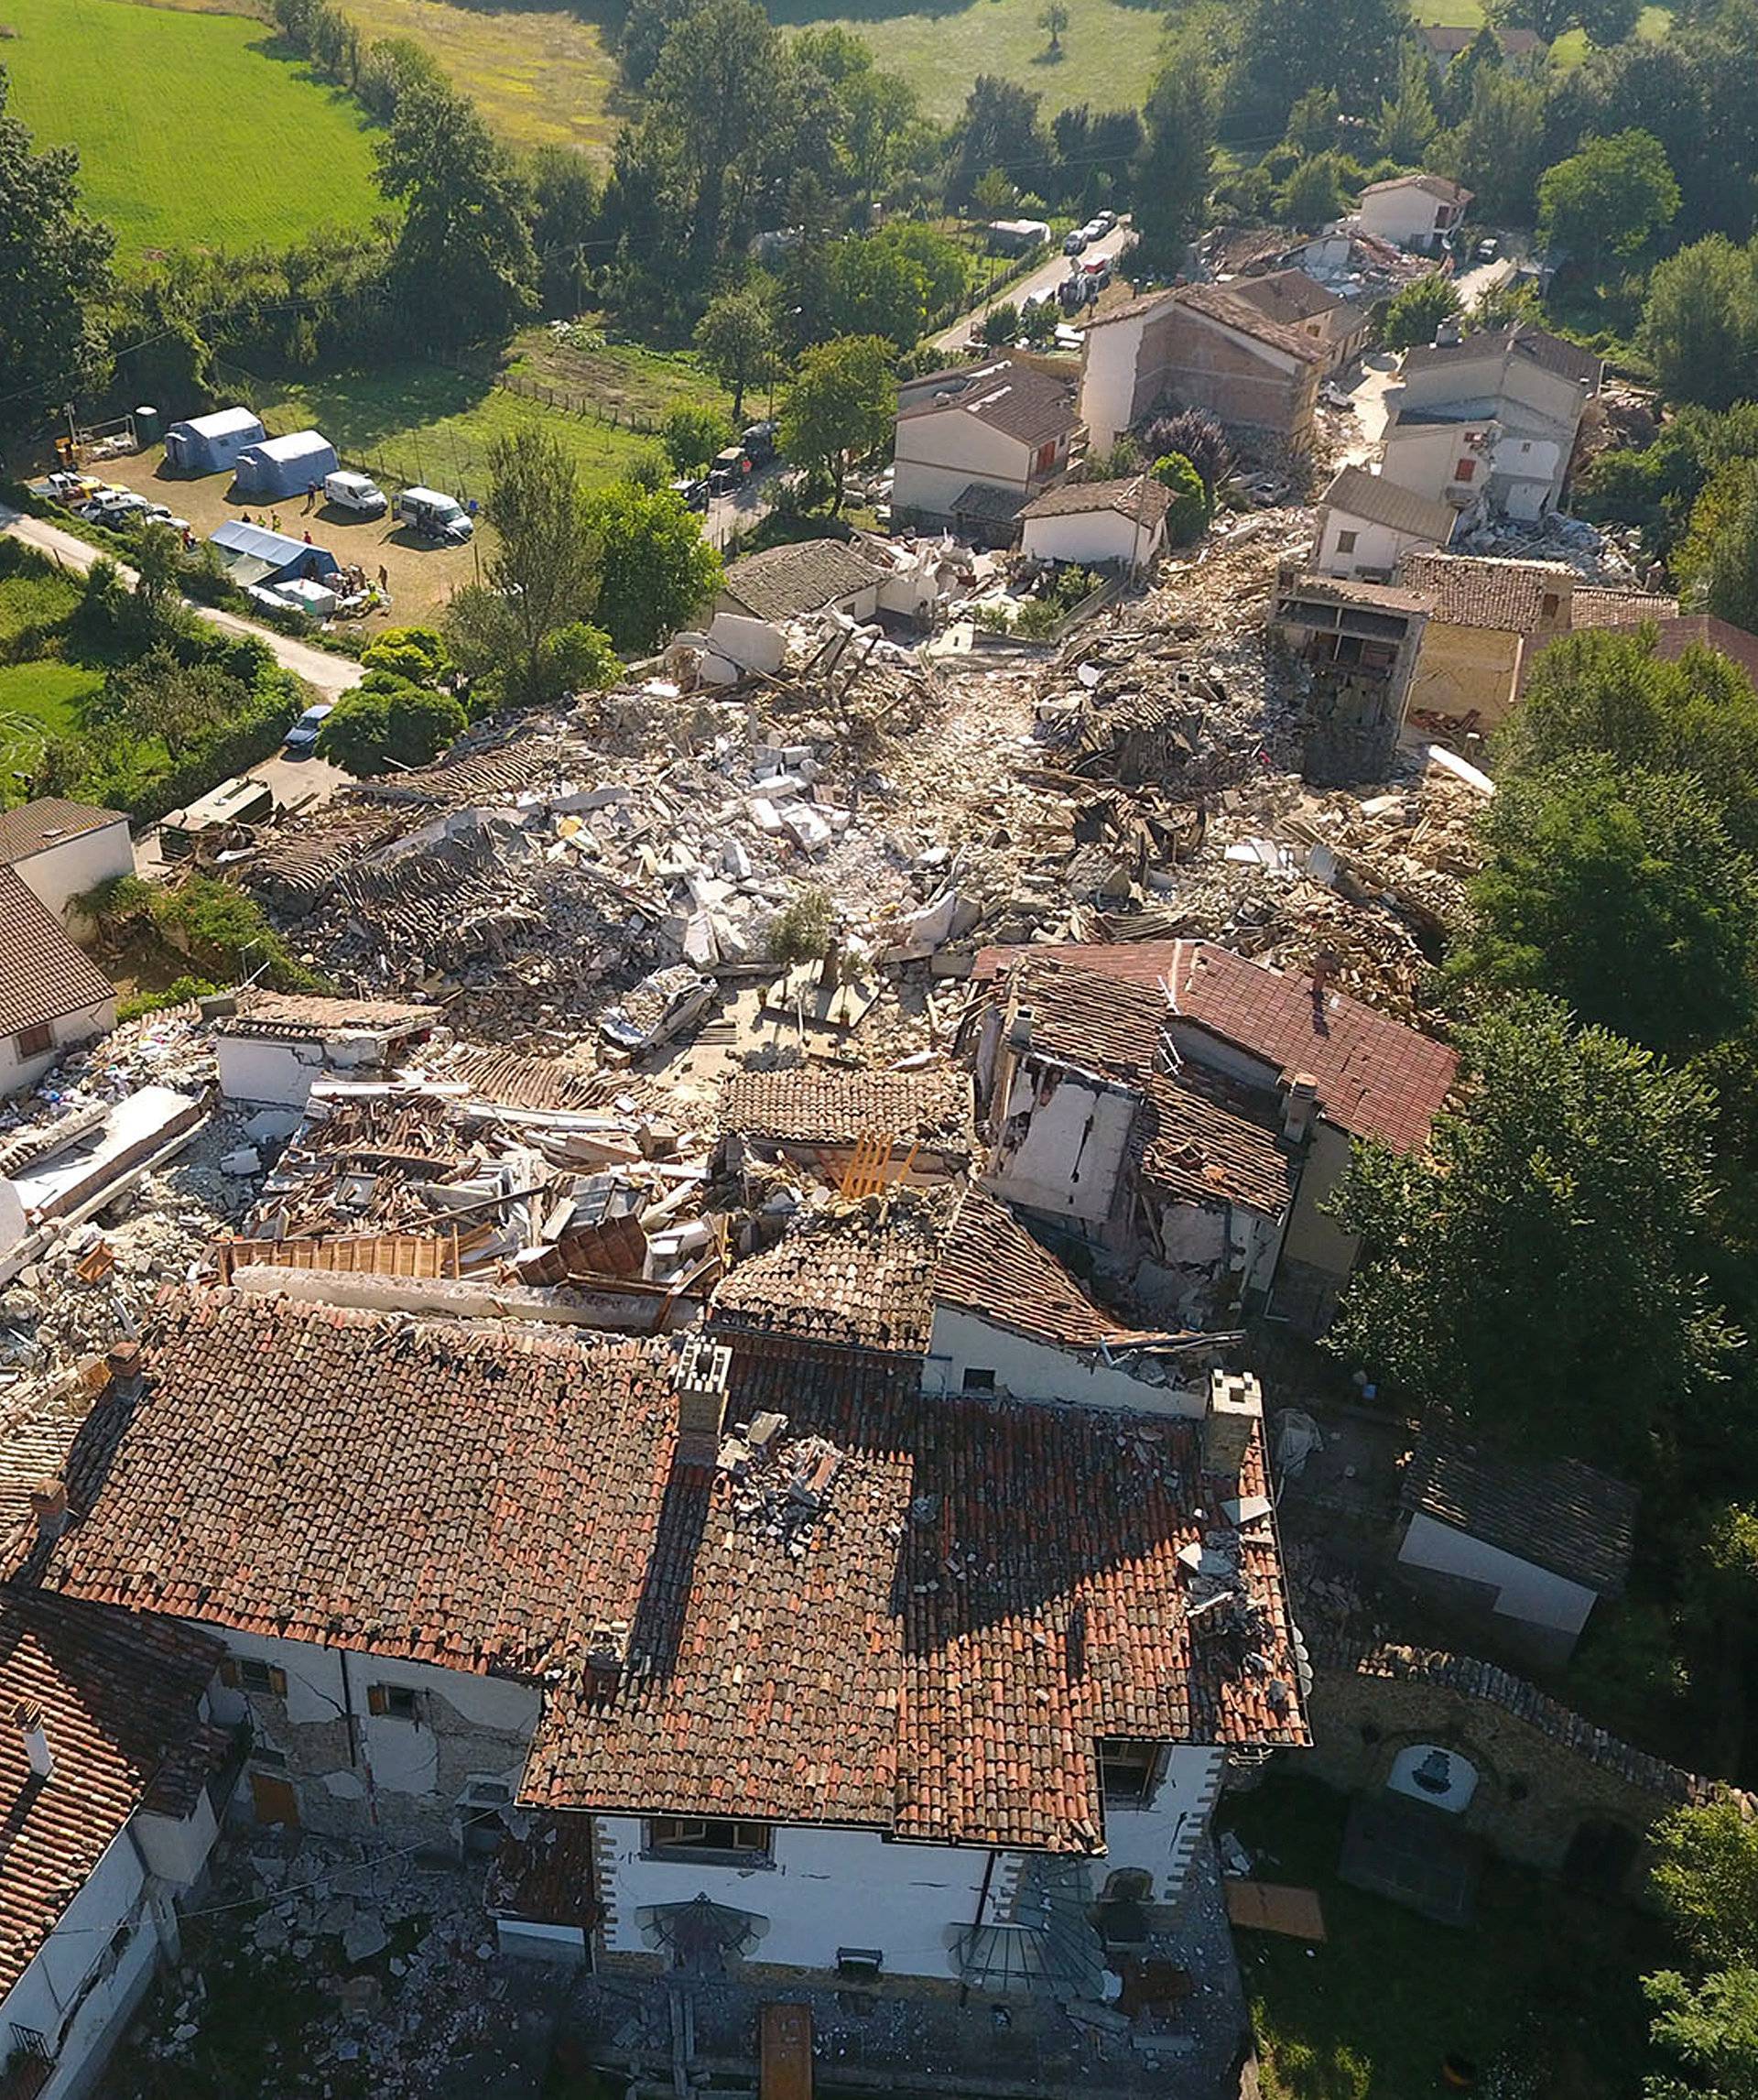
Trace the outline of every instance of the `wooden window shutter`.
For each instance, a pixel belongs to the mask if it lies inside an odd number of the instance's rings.
[[[269,1687],[271,1693],[277,1697],[285,1698],[288,1692],[288,1681],[286,1670],[271,1665],[268,1670]]]
[[[237,1659],[228,1654],[222,1659],[217,1670],[221,1683],[227,1688],[236,1689],[241,1681]]]
[[[381,1684],[373,1684],[368,1687],[367,1696],[369,1714],[382,1716],[388,1713],[388,1703],[385,1687]]]

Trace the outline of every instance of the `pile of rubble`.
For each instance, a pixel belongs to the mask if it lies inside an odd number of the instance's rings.
[[[779,1544],[791,1559],[803,1561],[818,1519],[827,1503],[843,1462],[841,1453],[821,1435],[787,1440],[787,1417],[767,1410],[755,1415],[748,1424],[739,1424],[722,1441],[716,1469],[731,1482],[732,1519]]]
[[[1565,563],[1591,583],[1623,589],[1665,590],[1665,570],[1643,553],[1641,529],[1633,526],[1598,526],[1554,510],[1536,522],[1492,517],[1457,533],[1449,551],[1509,560],[1554,561]]]

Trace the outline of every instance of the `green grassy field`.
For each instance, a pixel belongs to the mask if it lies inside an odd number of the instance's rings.
[[[72,734],[77,728],[77,703],[102,684],[103,671],[52,659],[0,667],[0,808],[25,799],[17,776],[34,765],[48,741]]]
[[[124,264],[171,247],[237,248],[261,244],[283,245],[324,223],[362,223],[381,207],[365,118],[353,101],[270,51],[265,24],[240,16],[170,10],[118,0],[0,0],[0,19],[12,33],[0,47],[12,83],[12,110],[43,143],[79,147],[86,207],[114,227]]]
[[[348,456],[364,460],[396,481],[436,484],[462,497],[485,492],[488,451],[494,440],[533,424],[559,438],[590,487],[615,479],[652,440],[630,421],[653,422],[678,399],[722,398],[689,369],[626,346],[582,354],[557,353],[543,332],[536,332],[508,370],[540,386],[597,403],[601,415],[578,415],[497,386],[486,379],[423,362],[365,374],[331,375],[286,387],[261,407],[272,430],[317,426]]]

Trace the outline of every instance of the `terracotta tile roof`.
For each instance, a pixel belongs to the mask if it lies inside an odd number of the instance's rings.
[[[1019,515],[1026,518],[1112,512],[1151,527],[1158,523],[1170,506],[1172,491],[1150,475],[1140,474],[1118,480],[1083,483],[1065,483],[1044,492],[1024,506]]]
[[[10,865],[38,852],[94,831],[128,822],[124,812],[55,798],[45,798],[0,812],[0,865]]]
[[[944,375],[946,386],[926,398],[915,398],[898,412],[898,422],[936,415],[961,414],[970,416],[1014,441],[1035,447],[1079,430],[1081,422],[1074,384],[1020,363],[1003,360],[973,371],[957,371]]]
[[[21,1534],[24,1572],[46,1590],[261,1634],[330,1643],[473,1671],[541,1671],[564,1649],[578,1595],[568,1572],[594,1520],[579,1484],[594,1479],[636,1388],[666,1389],[665,1373],[631,1344],[590,1344],[548,1331],[402,1319],[214,1290],[166,1293],[155,1311],[143,1397],[101,1400],[75,1439],[65,1475],[77,1520],[52,1549]]]
[[[1404,1471],[1401,1505],[1609,1597],[1621,1594],[1633,1554],[1638,1490],[1575,1459],[1534,1463],[1502,1454],[1474,1441],[1440,1410],[1430,1410]]]
[[[1033,1051],[1136,1084],[1152,1066],[1168,1011],[1166,996],[1152,980],[1116,977],[1065,963],[1061,948],[1035,948],[1020,953],[1008,975],[1019,1011],[1031,1009]]]
[[[1321,506],[1428,540],[1438,547],[1444,547],[1454,528],[1458,514],[1448,505],[1429,500],[1358,465],[1345,465],[1318,499]]]
[[[810,613],[875,585],[885,572],[876,559],[860,547],[831,538],[777,546],[734,561],[726,571],[722,593],[756,618],[778,622]]]
[[[1656,656],[1673,662],[1689,647],[1703,647],[1718,652],[1741,666],[1758,685],[1758,637],[1716,616],[1698,614],[1657,622]]]
[[[531,1805],[627,1813],[678,1812],[872,1826],[906,1838],[1086,1853],[1103,1844],[1096,1743],[1110,1735],[1189,1742],[1303,1742],[1277,1551],[1266,1525],[1240,1553],[1256,1608],[1250,1626],[1200,1639],[1192,1632],[1177,1551],[1201,1534],[1195,1427],[1160,1418],[951,1398],[923,1407],[913,1371],[892,1376],[873,1358],[810,1358],[792,1345],[749,1343],[735,1351],[729,1420],[773,1409],[787,1417],[776,1477],[785,1482],[811,1437],[827,1440],[842,1462],[798,1555],[770,1527],[760,1485],[705,1474],[671,1477],[665,1402],[598,1476],[600,1496],[623,1520],[601,1532],[578,1588],[629,1630],[622,1681],[608,1693],[571,1678],[550,1690],[521,1790]],[[1254,1444],[1241,1491],[1261,1492],[1264,1468]],[[657,1540],[650,1559],[629,1551],[634,1537]]]
[[[961,1196],[939,1256],[933,1293],[935,1300],[1055,1346],[1091,1350],[1120,1340],[1130,1332],[1085,1296],[1071,1274],[1022,1225],[1008,1208],[974,1189]]]
[[[965,1153],[971,1148],[973,1112],[970,1075],[956,1066],[906,1071],[863,1071],[817,1068],[740,1072],[722,1088],[719,1120],[722,1132],[787,1144],[835,1146],[850,1143],[865,1134],[893,1134],[906,1143],[918,1139]]]
[[[1230,1200],[1275,1220],[1290,1205],[1296,1179],[1293,1157],[1280,1141],[1280,1112],[1271,1097],[1253,1097],[1188,1062],[1177,1076],[1151,1074],[1146,1084],[1147,1106],[1132,1138],[1141,1176],[1173,1201],[1211,1204]]]
[[[1382,612],[1407,618],[1430,612],[1431,601],[1419,592],[1368,582],[1362,580],[1318,574],[1303,574],[1278,585],[1275,613],[1276,619],[1294,618],[1297,624],[1298,608],[1305,605],[1356,606],[1370,612]]]
[[[1453,1050],[1343,995],[1328,991],[1318,1002],[1307,983],[1207,942],[1182,942],[1173,981],[1177,1014],[1261,1059],[1286,1077],[1308,1072],[1317,1081],[1322,1114],[1351,1135],[1407,1151],[1421,1148],[1454,1080],[1458,1061]]]
[[[146,1619],[48,1597],[0,1593],[0,1796],[7,1809],[4,1853],[0,1855],[0,1995],[10,1990],[162,1773],[170,1780],[192,1750],[210,1747],[198,1705],[222,1653],[218,1642],[164,1620]],[[38,1707],[56,1769],[47,1781],[33,1780],[14,1713],[21,1703]],[[165,1799],[171,1809],[186,1790],[174,1784]]]
[[[1271,319],[1290,326],[1350,310],[1348,302],[1312,277],[1306,270],[1296,267],[1276,270],[1242,279],[1227,288]]]
[[[786,1335],[828,1346],[919,1355],[928,1349],[932,1320],[932,1284],[945,1210],[911,1191],[898,1191],[884,1211],[876,1200],[806,1211],[776,1246],[736,1264],[714,1293],[711,1316],[717,1328]]]
[[[437,1006],[367,999],[259,992],[240,995],[237,1013],[222,1018],[215,1024],[215,1035],[238,1038],[298,1040],[356,1032],[406,1034],[432,1028],[443,1023],[443,1011]]]
[[[1266,316],[1251,299],[1233,288],[1199,283],[1180,287],[1168,296],[1177,303],[1241,334],[1276,349],[1308,365],[1322,365],[1327,353],[1316,341],[1298,330]]]
[[[1676,619],[1679,611],[1677,598],[1655,593],[1578,585],[1571,597],[1570,624],[1572,628],[1627,627]]]
[[[1602,360],[1562,338],[1529,323],[1515,323],[1504,329],[1467,332],[1460,343],[1435,343],[1414,346],[1404,354],[1402,370],[1405,375],[1450,365],[1519,355],[1591,391],[1597,391],[1604,373]]]
[[[1442,202],[1463,204],[1470,202],[1473,193],[1449,180],[1425,172],[1400,175],[1366,185],[1360,194],[1364,197],[1413,188]]]
[[[1403,555],[1397,567],[1397,582],[1428,600],[1433,618],[1452,626],[1534,636],[1548,626],[1567,623],[1567,608],[1578,579],[1577,572],[1562,563],[1512,560],[1415,550]],[[1547,613],[1545,599],[1556,601]]]
[[[6,1037],[113,999],[114,987],[11,867],[0,867],[0,1037]]]

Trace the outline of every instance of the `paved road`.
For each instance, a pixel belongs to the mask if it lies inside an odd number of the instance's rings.
[[[260,638],[280,664],[313,686],[325,698],[333,700],[358,683],[364,673],[362,665],[351,658],[338,657],[219,609],[191,604],[190,610],[206,622],[228,632]],[[0,505],[0,529],[81,572],[89,569],[99,552],[83,540],[43,520]],[[135,571],[120,564],[124,578],[133,583]]]
[[[1468,311],[1473,309],[1485,295],[1513,276],[1516,267],[1514,259],[1505,256],[1492,262],[1477,266],[1458,275],[1455,282],[1464,306]]]
[[[950,351],[960,350],[990,310],[1006,302],[1020,303],[1029,295],[1053,291],[1069,272],[1072,259],[1059,252],[1028,277],[1005,288],[996,298],[977,307],[934,338],[937,347]],[[1079,260],[1083,263],[1103,256],[1114,262],[1134,238],[1133,230],[1126,221],[1099,240],[1090,245]]]

